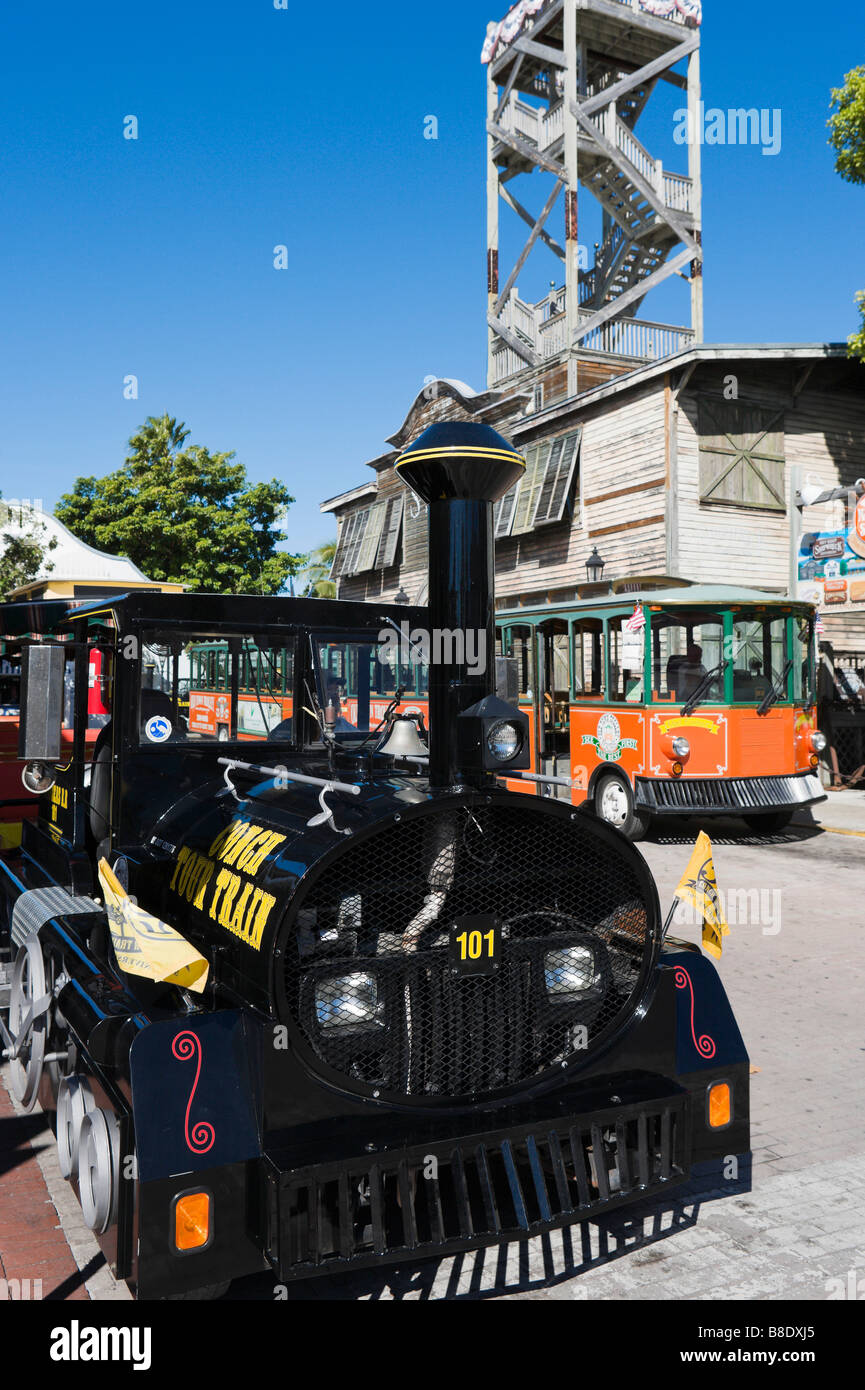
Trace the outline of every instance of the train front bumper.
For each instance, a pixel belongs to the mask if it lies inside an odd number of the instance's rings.
[[[270,1224],[265,1243],[278,1281],[429,1257],[439,1257],[534,1236],[596,1217],[628,1203],[656,1196],[687,1181],[695,1162],[748,1150],[747,1064],[721,1069],[734,1098],[732,1124],[713,1135],[709,1129],[707,1094],[718,1078],[702,1071],[682,1086],[660,1077],[612,1078],[602,1098],[597,1091],[584,1096],[584,1110],[573,1092],[539,1108],[532,1122],[476,1131],[446,1140],[372,1150],[331,1162],[285,1167],[276,1155],[265,1156],[265,1209]]]

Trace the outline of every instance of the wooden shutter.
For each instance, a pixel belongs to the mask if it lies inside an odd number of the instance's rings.
[[[358,547],[354,565],[353,573],[359,573],[373,569],[378,550],[387,509],[387,502],[381,502],[372,505],[368,510],[367,519],[361,540]]]
[[[533,526],[553,524],[561,521],[577,463],[582,431],[578,430],[553,441],[544,475],[539,488],[532,521]]]
[[[494,509],[494,539],[500,539],[510,535],[515,513],[517,501],[522,479],[518,479],[516,483],[496,503]]]
[[[526,452],[526,468],[519,488],[511,532],[513,536],[530,532],[539,490],[551,451],[551,441],[543,441],[536,445],[532,445]]]
[[[355,536],[363,513],[358,509],[343,516],[340,522],[337,547],[331,571],[331,579],[336,579],[350,572],[346,567],[347,561],[352,549]]]
[[[403,518],[404,494],[388,499],[386,513],[375,563],[377,569],[387,568],[393,565],[395,561],[397,545]]]
[[[703,397],[698,401],[698,423],[700,458],[700,501],[786,512],[785,485],[785,444],[783,426],[784,412],[748,404]]]

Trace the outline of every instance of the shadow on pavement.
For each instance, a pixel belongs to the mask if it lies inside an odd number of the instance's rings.
[[[394,1299],[473,1301],[552,1288],[624,1257],[651,1250],[678,1233],[697,1225],[703,1204],[751,1191],[751,1156],[739,1159],[740,1175],[736,1181],[723,1181],[719,1164],[701,1165],[690,1180],[669,1193],[542,1236],[440,1259],[431,1258],[384,1268],[329,1275],[277,1286],[271,1275],[254,1276],[234,1282],[224,1301],[375,1301],[387,1296]],[[642,1266],[662,1261],[670,1251],[657,1250],[639,1259]],[[570,1296],[580,1301],[591,1296],[577,1285]]]
[[[693,817],[670,824],[660,821],[651,827],[644,842],[665,845],[692,845],[701,831],[705,831],[714,845],[732,845],[760,847],[770,845],[792,845],[813,839],[826,834],[823,827],[815,822],[796,821],[780,831],[768,834],[757,833],[740,819],[731,817]]]

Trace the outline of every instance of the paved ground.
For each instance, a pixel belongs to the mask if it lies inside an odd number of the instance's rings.
[[[842,792],[816,810],[824,829],[804,811],[793,828],[769,840],[755,838],[734,821],[710,824],[719,886],[726,895],[731,926],[720,968],[757,1071],[752,1078],[753,1172],[720,1190],[705,1179],[691,1188],[548,1238],[459,1257],[293,1286],[286,1291],[289,1300],[496,1298],[611,1299],[697,1298],[726,1300],[821,1299],[844,1296],[865,1275],[865,1040],[860,1023],[865,987],[862,902],[865,897],[865,793]],[[0,1256],[7,1277],[44,1277],[56,1297],[128,1297],[113,1284],[55,1163],[51,1136],[40,1117],[10,1119],[8,1102],[0,1111]],[[692,823],[684,834],[656,835],[641,848],[657,879],[662,905],[669,904],[698,827]],[[274,1298],[273,1280],[258,1276],[234,1284],[230,1297],[249,1301]],[[698,927],[678,923],[675,934],[698,940]]]

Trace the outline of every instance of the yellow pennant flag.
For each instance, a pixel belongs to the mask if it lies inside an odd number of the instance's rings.
[[[701,832],[696,843],[686,870],[676,890],[676,898],[692,904],[703,920],[702,938],[704,949],[718,960],[722,954],[722,938],[730,932],[723,915],[718,893],[711,842],[705,832]]]
[[[99,860],[98,875],[102,887],[117,964],[122,971],[199,992],[205,988],[209,965],[190,943],[173,928],[142,909],[125,891],[105,859]]]

